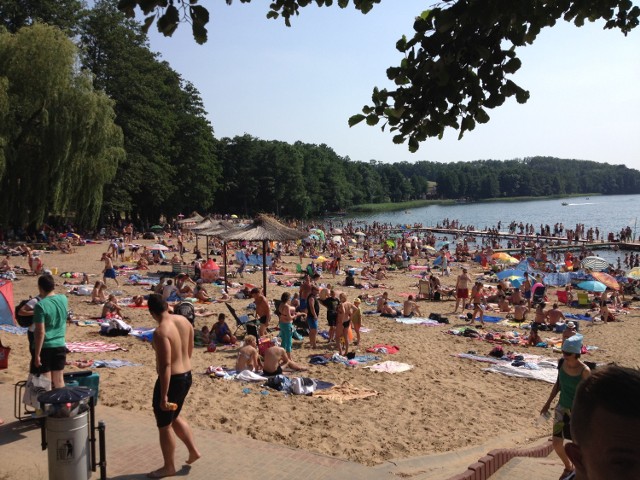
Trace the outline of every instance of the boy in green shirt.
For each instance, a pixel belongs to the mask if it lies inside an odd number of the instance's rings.
[[[68,311],[68,302],[66,296],[55,294],[55,281],[51,275],[46,274],[38,277],[38,288],[41,299],[34,308],[35,339],[34,366],[40,373],[49,374],[49,371],[53,388],[59,388],[64,387],[63,371],[66,360],[65,336]]]

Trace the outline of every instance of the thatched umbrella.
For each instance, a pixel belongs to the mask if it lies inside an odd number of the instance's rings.
[[[179,220],[175,223],[182,225],[192,224],[196,224],[202,222],[204,219],[201,215],[194,211],[188,218],[184,218],[180,220]]]
[[[232,229],[237,225],[227,221],[211,220],[206,228],[201,229],[193,230],[196,235],[196,248],[198,243],[197,240],[199,235],[204,235],[206,238],[206,244],[207,258],[209,258],[209,254],[208,241],[209,236],[214,236],[216,237]]]
[[[225,242],[223,247],[224,251],[224,265],[225,289],[227,285],[226,248],[226,242],[231,241],[244,241],[253,242],[260,241],[263,245],[263,292],[266,296],[267,290],[267,275],[266,262],[267,242],[272,241],[287,241],[301,239],[307,237],[308,233],[283,225],[274,218],[266,215],[259,215],[251,224],[239,227],[217,235],[220,238]]]

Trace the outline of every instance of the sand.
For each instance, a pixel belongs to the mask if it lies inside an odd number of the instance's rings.
[[[452,356],[473,350],[486,355],[493,347],[487,342],[444,334],[447,328],[464,325],[452,313],[454,301],[431,302],[420,301],[422,313],[439,312],[448,316],[452,324],[435,327],[402,325],[390,319],[366,315],[362,324],[372,331],[363,334],[359,352],[377,343],[397,345],[401,349],[396,355],[383,355],[382,359],[408,363],[415,367],[410,371],[396,374],[377,373],[364,368],[351,368],[335,363],[324,366],[312,366],[306,375],[337,384],[347,381],[356,387],[376,390],[380,395],[341,403],[317,397],[285,395],[271,390],[264,396],[264,387],[210,377],[204,373],[209,365],[234,367],[237,348],[221,349],[209,354],[204,348],[195,348],[193,356],[194,383],[182,414],[194,425],[374,465],[388,460],[413,457],[454,450],[484,443],[498,435],[515,435],[522,443],[550,434],[551,424],[539,425],[534,422],[552,387],[550,383],[509,377],[482,371],[488,365]],[[102,353],[69,353],[68,360],[127,360],[143,366],[96,370],[100,373],[100,404],[148,413],[148,422],[153,422],[150,404],[155,375],[154,352],[149,344],[131,336],[112,338],[99,336],[98,328],[69,325],[66,341],[100,340],[119,344],[127,350]],[[640,339],[640,322],[636,312],[622,317],[623,322],[591,326],[582,322],[586,343],[600,348],[584,358],[596,362],[614,362],[638,368],[637,346]],[[75,254],[49,253],[42,256],[46,268],[90,273],[92,282],[100,278],[103,264],[99,260],[108,243],[78,247]],[[0,372],[0,381],[11,383],[26,379],[29,359],[26,337],[0,332],[3,344],[11,346],[10,368]],[[409,272],[389,273],[390,299],[403,301],[400,293],[417,293],[417,279]],[[77,316],[98,316],[102,307],[87,303],[88,297],[68,295],[70,307]],[[36,276],[21,276],[14,284],[15,301],[37,294]],[[154,326],[154,322],[145,309],[126,308],[127,321],[135,327]],[[305,363],[311,353],[332,353],[323,340],[321,349],[311,352],[305,339],[304,344],[294,341],[293,359]],[[149,293],[141,286],[122,286],[116,289],[111,282],[109,288],[122,290],[125,296]],[[233,280],[261,285],[263,275],[258,271]],[[279,298],[285,288],[269,284],[268,299]],[[526,352],[560,358],[549,349],[530,348]],[[442,278],[444,284],[452,285],[460,267],[454,263],[452,276]],[[241,313],[250,301],[234,299],[231,303]],[[228,313],[225,306],[220,303],[205,306],[211,311]],[[325,275],[321,282],[344,281],[344,276]],[[214,323],[212,318],[196,320],[197,328]],[[26,257],[12,257],[12,263],[26,267]],[[286,257],[288,269],[295,271],[296,257]],[[361,290],[342,288],[352,300]],[[470,274],[475,277],[482,271],[477,264],[471,266]],[[58,292],[64,294],[63,279],[57,276]],[[326,328],[324,307],[321,312],[320,329]],[[159,266],[150,271],[169,271],[171,266]],[[511,330],[505,326],[489,327],[501,331]],[[69,365],[65,371],[82,370]],[[358,265],[352,260],[346,260],[345,265]],[[548,297],[555,299],[552,288]]]

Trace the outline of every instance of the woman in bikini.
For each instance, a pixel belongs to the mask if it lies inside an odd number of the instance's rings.
[[[244,346],[239,349],[235,368],[237,373],[246,370],[257,371],[261,368],[261,364],[257,347],[257,341],[254,335],[246,335],[244,339]]]

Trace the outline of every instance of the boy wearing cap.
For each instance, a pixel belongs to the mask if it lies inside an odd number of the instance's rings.
[[[565,468],[560,478],[562,480],[573,474],[574,468],[564,449],[564,439],[571,440],[570,422],[571,418],[571,410],[577,388],[581,381],[589,377],[590,373],[589,367],[580,360],[583,336],[579,333],[563,341],[562,350],[563,358],[559,361],[558,372],[558,378],[547,401],[541,411],[542,416],[547,413],[554,398],[560,391],[560,398],[555,410],[553,429],[553,447],[559,458],[563,461]]]

